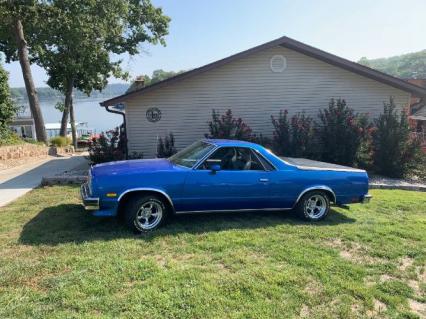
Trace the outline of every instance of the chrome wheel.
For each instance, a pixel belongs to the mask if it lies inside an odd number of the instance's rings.
[[[305,215],[309,217],[311,219],[318,219],[322,217],[326,212],[327,208],[327,202],[326,198],[322,195],[316,194],[312,194],[312,196],[308,197],[304,204],[304,211]]]
[[[147,201],[142,204],[137,212],[135,220],[135,225],[138,229],[145,230],[149,230],[154,228],[161,222],[163,215],[163,208],[160,202],[156,200],[152,199]]]

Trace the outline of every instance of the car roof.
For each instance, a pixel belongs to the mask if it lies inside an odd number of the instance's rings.
[[[218,146],[232,146],[249,147],[257,149],[262,146],[257,144],[245,141],[240,140],[220,139],[205,139],[202,141],[205,141],[209,143],[214,144]]]

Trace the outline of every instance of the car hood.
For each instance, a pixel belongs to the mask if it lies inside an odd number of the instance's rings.
[[[176,168],[169,160],[165,159],[146,159],[144,160],[133,160],[110,162],[96,165],[92,167],[91,172],[92,176],[98,176],[113,175],[134,173],[162,171],[173,170]]]

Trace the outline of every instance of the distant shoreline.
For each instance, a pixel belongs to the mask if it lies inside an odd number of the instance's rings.
[[[74,99],[78,100],[87,99],[106,99],[123,94],[129,88],[129,84],[114,83],[116,84],[109,84],[101,91],[93,91],[89,96],[81,91],[75,91],[74,95]],[[45,101],[59,100],[63,100],[64,96],[60,92],[49,87],[39,87],[41,88],[36,88],[40,102]],[[24,87],[20,87],[18,88],[12,88],[10,89],[12,97],[17,103],[28,103],[28,98]]]

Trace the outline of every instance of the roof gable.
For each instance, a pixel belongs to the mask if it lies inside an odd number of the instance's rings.
[[[264,50],[278,46],[282,46],[295,51],[338,67],[357,74],[391,86],[418,96],[426,96],[426,89],[403,80],[359,64],[315,48],[287,37],[282,37],[277,39],[236,54],[198,68],[188,71],[167,79],[142,88],[116,97],[105,101],[101,102],[101,106],[110,106],[123,101],[125,99],[139,95],[174,83],[218,67],[236,60],[258,52]]]

